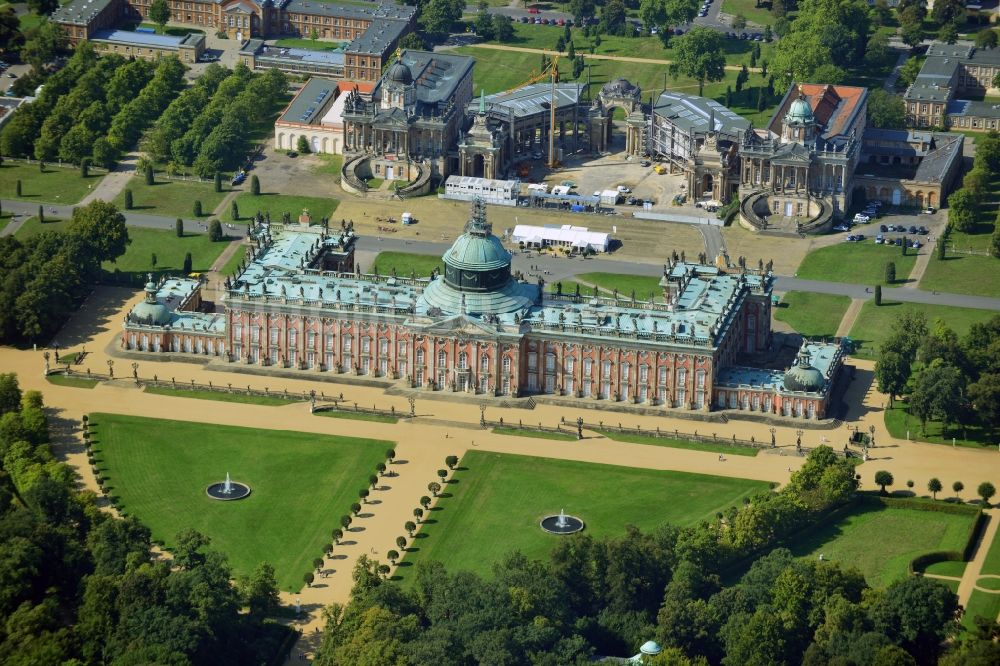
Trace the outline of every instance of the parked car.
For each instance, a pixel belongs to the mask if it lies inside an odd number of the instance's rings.
[[[540,12],[541,11],[537,8],[533,7],[528,9],[529,14],[539,14]]]
[[[565,24],[565,20],[561,18],[557,20],[556,23],[559,26],[564,26]]]
[[[632,190],[631,189],[627,187],[622,185],[618,185],[616,189],[620,193],[624,194],[628,194],[632,192]]]
[[[895,237],[893,244],[896,246],[901,247],[902,245],[903,240],[901,237],[897,237],[896,239]]]
[[[922,226],[921,225],[918,229],[918,233],[921,235],[926,235],[930,232],[929,231],[926,227]]]
[[[884,236],[880,234],[876,236],[875,241],[876,244],[883,244],[884,240]]]
[[[923,212],[926,214],[934,214],[937,210],[933,207],[926,207]]]
[[[291,150],[286,152],[286,156],[290,158],[294,158],[297,157],[297,152]]]
[[[855,242],[856,240],[856,236],[852,235],[847,235],[844,240],[846,242]]]
[[[889,229],[886,225],[882,224],[884,225],[880,225],[879,230],[884,233],[890,230]]]
[[[519,18],[519,22],[523,24],[529,23],[530,19],[526,16],[522,16]]]
[[[917,249],[919,249],[922,245],[920,241],[916,239],[915,239],[911,242],[910,247]]]
[[[856,223],[866,223],[870,221],[869,217],[861,213],[857,213],[853,218]]]
[[[911,225],[908,230],[908,233],[913,234],[917,234],[918,232],[917,228],[915,225]]]
[[[651,166],[651,161],[649,160],[642,160],[639,164],[643,167],[647,167]]]
[[[864,234],[856,234],[855,237],[856,241],[861,242],[859,241],[864,241],[866,237]]]

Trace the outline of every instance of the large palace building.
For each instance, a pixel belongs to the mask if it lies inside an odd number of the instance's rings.
[[[329,54],[325,60],[333,60],[338,76],[357,81],[377,81],[387,58],[394,50],[400,39],[415,28],[416,8],[395,3],[352,0],[342,3],[311,0],[168,0],[171,22],[203,30],[224,33],[229,38],[245,43],[243,50],[254,54],[262,66],[278,66],[288,70],[297,53],[313,58],[313,52],[291,49],[273,49],[274,53],[264,51],[263,42],[251,38],[287,35],[345,42],[344,51]],[[148,21],[152,0],[72,0],[52,12],[51,21],[61,26],[73,44],[101,36],[104,29],[114,28],[122,22]],[[298,71],[330,74],[334,71],[305,68]],[[283,64],[280,55],[290,55]]]
[[[252,229],[249,259],[226,285],[223,314],[200,312],[199,283],[185,279],[147,285],[147,297],[127,315],[120,345],[129,350],[199,354],[221,362],[394,380],[410,388],[515,397],[546,394],[685,410],[736,409],[803,418],[824,418],[843,359],[839,344],[805,343],[795,366],[786,372],[738,365],[738,358],[766,351],[770,346],[771,274],[747,272],[725,274],[711,266],[674,262],[663,268],[663,302],[545,293],[544,285],[522,282],[511,274],[511,257],[485,219],[485,205],[477,201],[465,231],[444,254],[445,274],[419,280],[413,276],[365,274],[352,270],[354,237],[350,231],[333,233],[321,226],[259,224]]]

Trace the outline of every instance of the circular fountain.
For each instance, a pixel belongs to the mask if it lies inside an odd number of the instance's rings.
[[[211,484],[207,487],[206,492],[210,498],[223,501],[236,500],[243,499],[250,495],[251,491],[250,487],[243,483],[232,481],[227,473],[225,481]]]
[[[546,532],[551,534],[560,535],[572,534],[583,530],[584,524],[582,520],[576,517],[565,514],[565,510],[561,510],[558,515],[550,515],[543,518],[540,522],[540,527]]]

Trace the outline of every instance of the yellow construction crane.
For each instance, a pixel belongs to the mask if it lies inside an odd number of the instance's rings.
[[[559,54],[554,54],[547,69],[537,74],[533,73],[527,80],[522,82],[513,88],[504,91],[502,94],[507,94],[524,87],[545,80],[547,77],[551,83],[550,117],[549,150],[548,168],[553,169],[558,166],[554,151],[555,145],[555,130],[556,108],[557,104],[556,97],[556,85],[559,76],[558,67]]]

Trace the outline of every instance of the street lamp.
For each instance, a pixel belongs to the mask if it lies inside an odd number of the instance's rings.
[[[480,426],[485,429],[486,427],[485,413],[486,409],[486,405],[484,403],[480,405]]]
[[[802,447],[801,443],[801,439],[803,432],[801,429],[797,429],[796,432],[797,439],[796,442],[796,448],[798,453],[801,453]]]
[[[776,428],[772,426],[769,430],[771,437],[771,447],[774,448],[776,447]]]
[[[584,421],[582,417],[578,417],[576,422],[577,424],[578,433],[577,434],[578,440],[583,440],[582,429]]]
[[[410,410],[410,415],[411,417],[415,417],[415,398],[411,396],[408,399]]]
[[[874,424],[869,426],[870,440],[870,446],[875,449],[875,434],[876,428]]]
[[[50,355],[48,351],[43,352],[43,357],[45,364],[45,372],[44,376],[48,375],[50,370],[49,361]]]
[[[107,359],[107,363],[109,370],[109,378],[112,379],[114,378],[113,370],[114,362],[112,359]]]
[[[313,389],[309,391],[311,407],[310,408],[311,413],[314,413],[316,410],[316,391]]]
[[[138,369],[139,365],[138,362],[134,362],[130,365],[133,371],[133,377],[136,383],[138,384],[139,380],[138,379]]]

